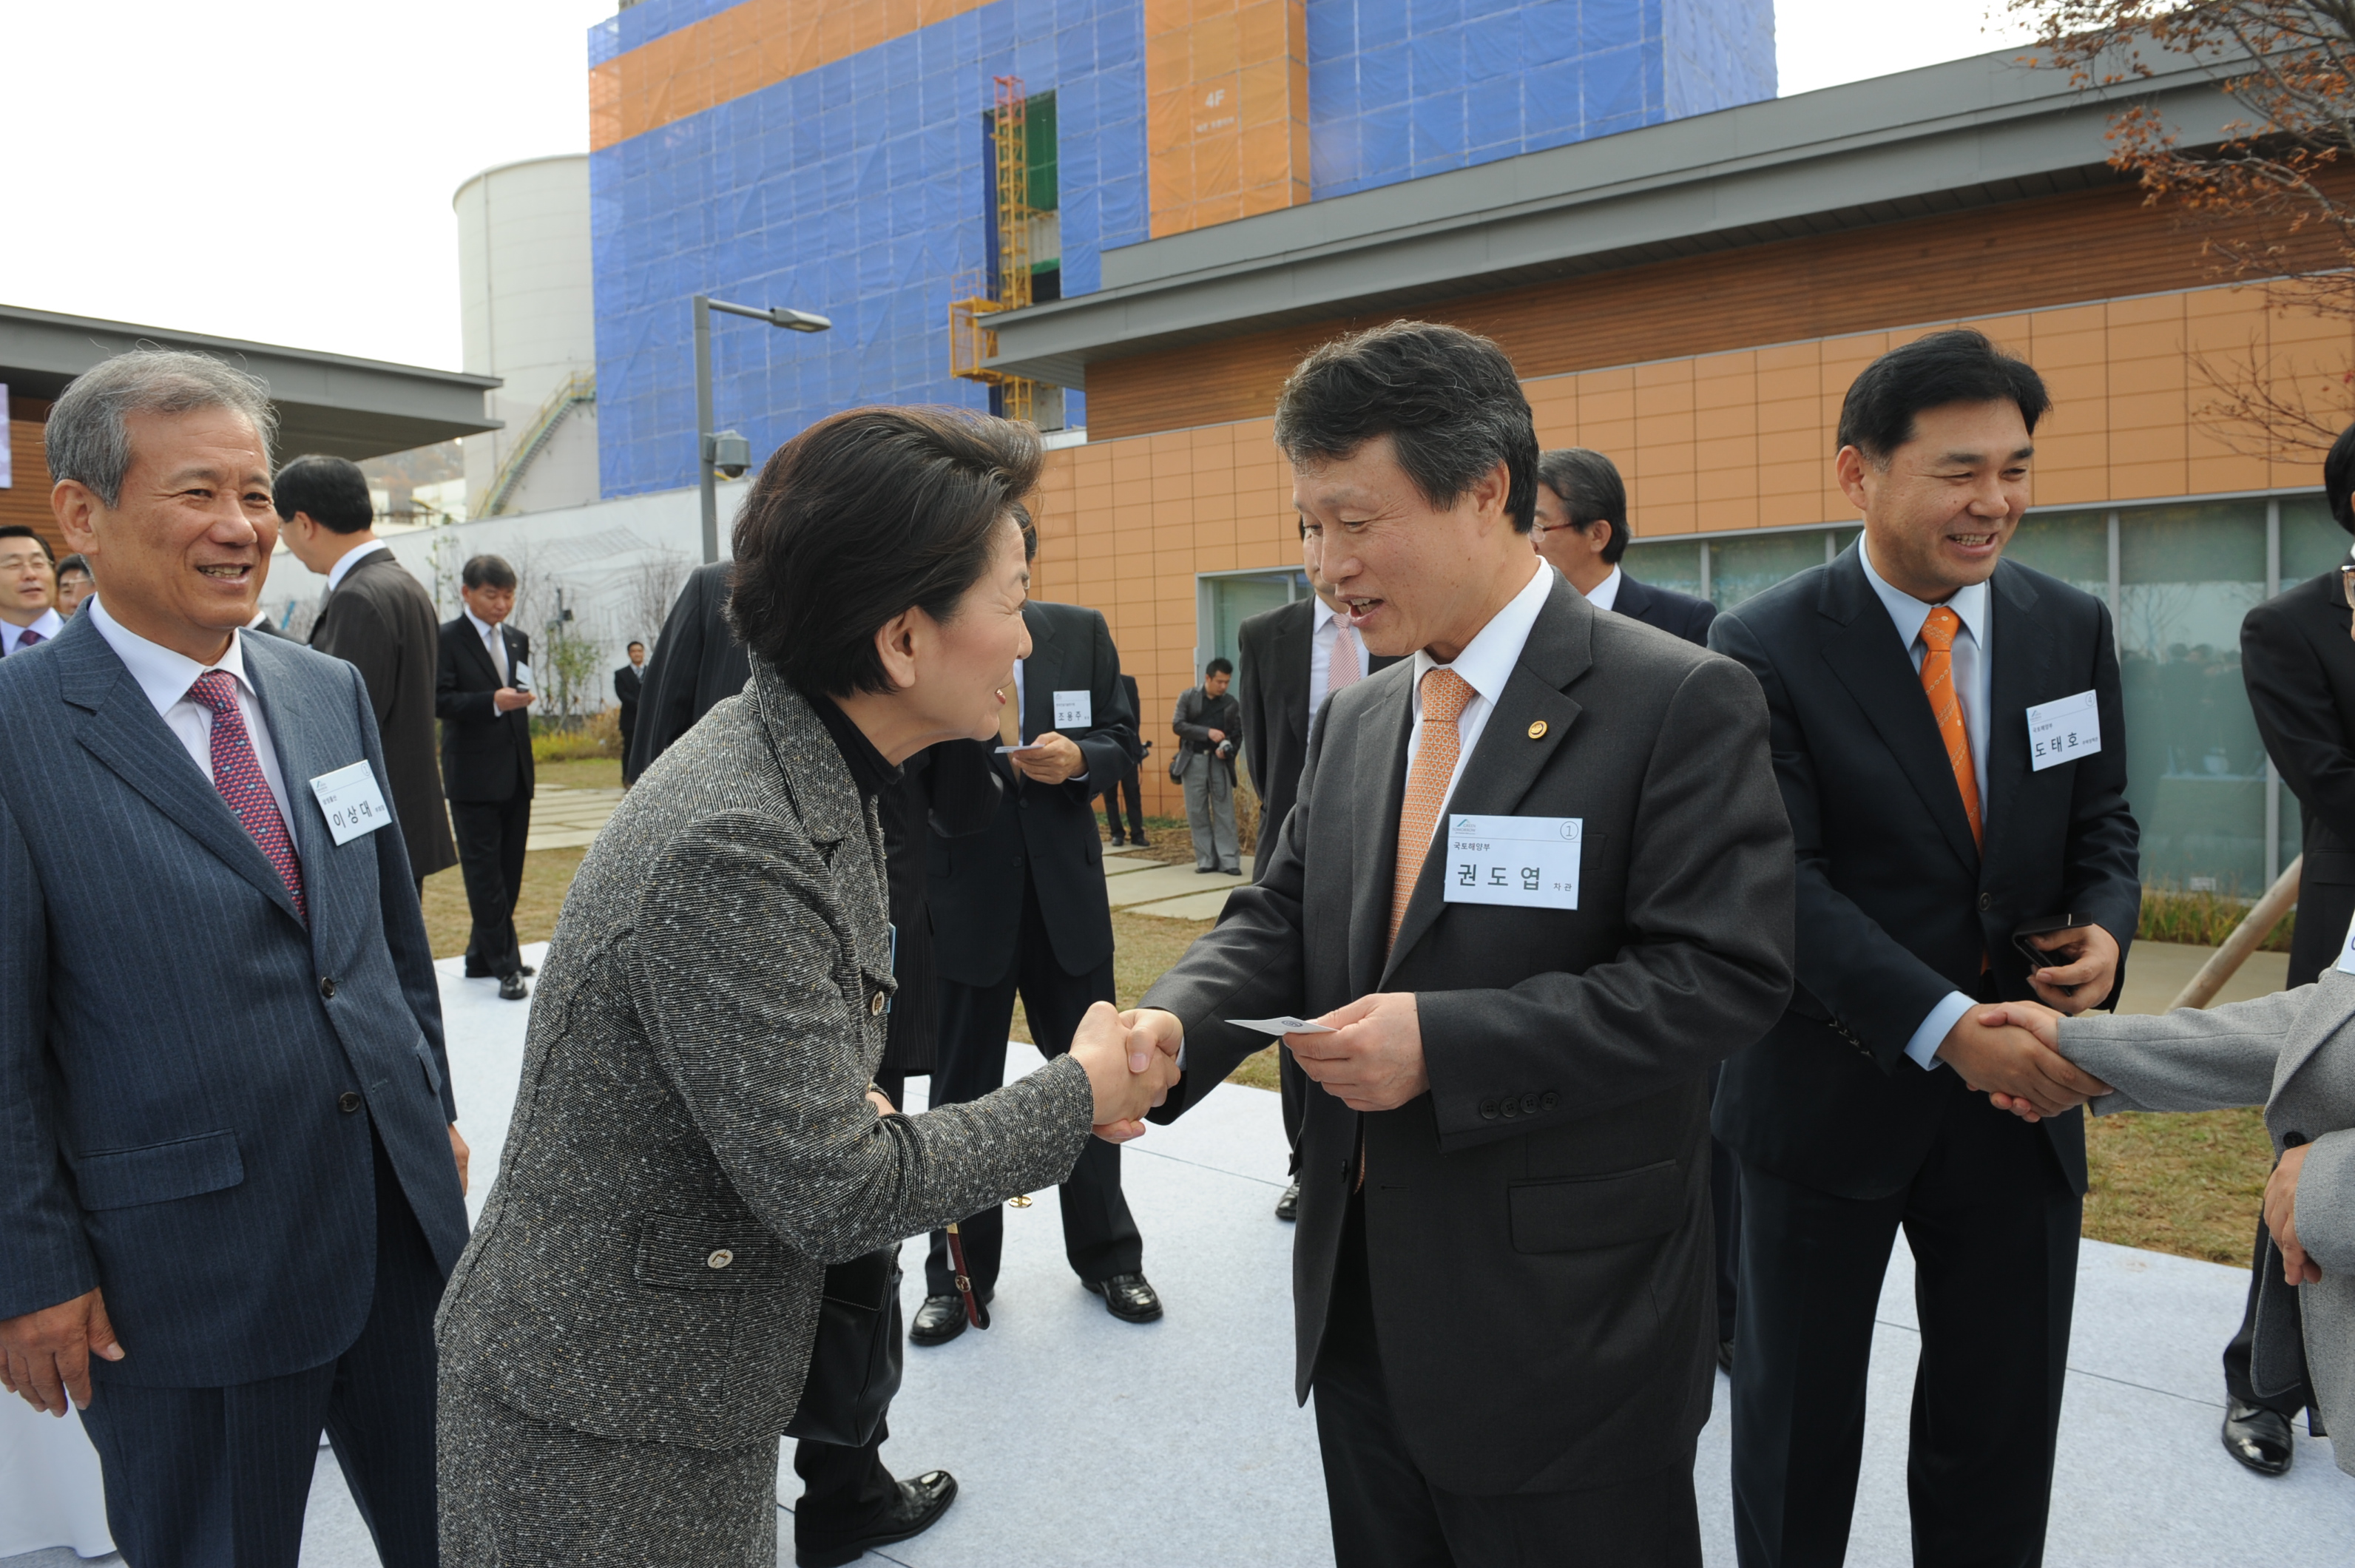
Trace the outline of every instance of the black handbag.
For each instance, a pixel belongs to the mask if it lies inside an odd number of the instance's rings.
[[[902,1381],[900,1248],[894,1245],[826,1269],[812,1357],[796,1412],[783,1435],[849,1447],[863,1447],[871,1441]]]

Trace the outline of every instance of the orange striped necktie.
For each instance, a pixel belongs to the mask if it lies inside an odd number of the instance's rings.
[[[1940,605],[1932,610],[1919,635],[1926,649],[1919,677],[1936,721],[1975,843],[1984,848],[1981,808],[1969,739],[1953,675],[1952,645],[1962,625],[1958,613],[1949,606]]]
[[[1421,732],[1401,804],[1392,901],[1385,952],[1395,941],[1412,891],[1432,844],[1460,753],[1459,718],[1476,694],[1467,682],[1450,669],[1435,667],[1423,677]]]

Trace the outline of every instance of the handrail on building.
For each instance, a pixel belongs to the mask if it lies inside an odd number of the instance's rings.
[[[541,406],[525,432],[520,443],[498,469],[485,495],[480,516],[494,516],[501,513],[530,464],[551,440],[558,426],[576,405],[595,401],[595,376],[591,371],[575,371],[559,383]]]

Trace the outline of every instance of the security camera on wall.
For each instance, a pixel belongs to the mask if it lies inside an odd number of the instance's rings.
[[[709,438],[709,462],[718,474],[731,480],[741,476],[751,465],[751,453],[748,440],[738,432],[729,431],[716,433]]]

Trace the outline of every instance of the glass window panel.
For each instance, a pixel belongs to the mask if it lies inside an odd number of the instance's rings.
[[[1305,577],[1298,571],[1206,578],[1210,611],[1209,648],[1203,660],[1220,656],[1233,662],[1239,658],[1239,627],[1244,618],[1307,595]],[[1191,673],[1199,679],[1199,670]]]
[[[1824,531],[1813,530],[1711,541],[1710,596],[1720,609],[1730,608],[1805,570],[1824,564]]]
[[[2007,558],[2068,582],[2106,603],[2108,592],[2107,515],[2098,512],[2032,513],[2024,518],[2004,553]]]
[[[2330,516],[2327,502],[2320,495],[2284,498],[2280,503],[2281,562],[2280,580],[2284,590],[2336,568],[2349,559],[2350,537]]]
[[[1841,526],[1827,530],[1832,538],[1832,553],[1836,555],[1845,549],[1860,537],[1862,530],[1859,526]]]
[[[2121,515],[2121,586],[2119,627],[2130,801],[2141,828],[2141,876],[2147,883],[2254,895],[2264,887],[2265,759],[2240,677],[2240,621],[2265,594],[2264,503],[2232,502],[2124,510]]]
[[[1693,596],[1700,596],[1700,546],[1696,541],[1632,541],[1622,558],[1622,567],[1627,575],[1652,585]]]

